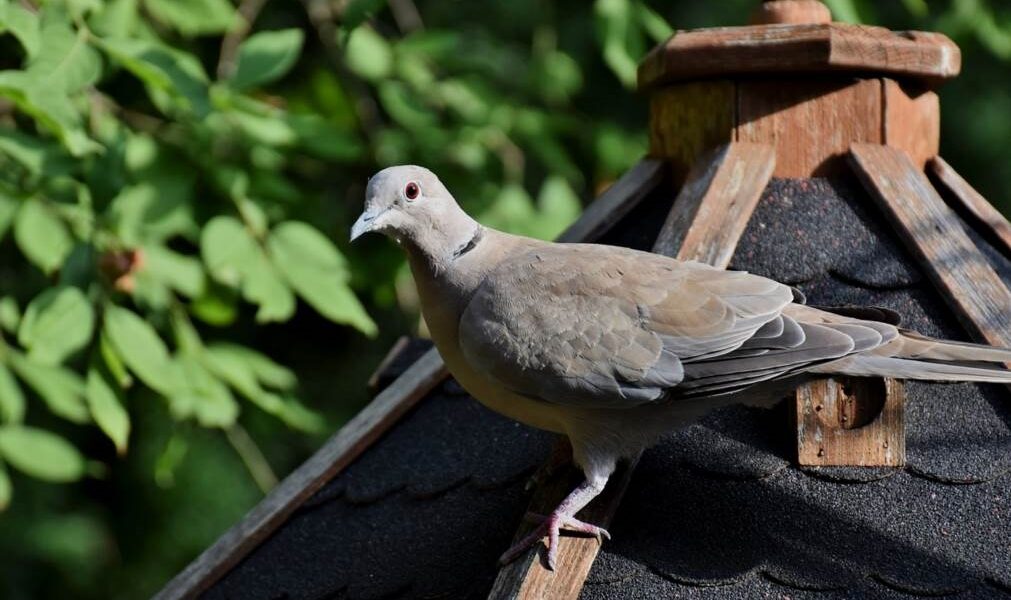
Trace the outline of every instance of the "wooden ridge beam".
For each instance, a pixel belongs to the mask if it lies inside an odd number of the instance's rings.
[[[950,193],[950,197],[956,201],[964,210],[971,214],[1011,259],[1011,224],[1006,217],[1002,214],[978,192],[945,161],[940,157],[934,157],[927,165],[928,170]]]
[[[653,252],[686,260],[700,260],[721,268],[728,266],[739,240],[775,168],[775,151],[766,144],[730,142],[704,156],[691,171],[675,202],[653,248]],[[597,539],[562,535],[554,571],[549,571],[540,559],[542,545],[537,546],[500,570],[488,599],[494,600],[517,599],[565,600],[577,598],[599,550]],[[634,471],[635,461],[622,467],[613,475],[604,492],[580,513],[583,520],[605,528],[609,526]],[[566,477],[553,478],[535,492],[528,511],[545,514],[553,510],[581,479],[576,469],[569,469]],[[514,541],[520,540],[532,530],[533,525],[525,522],[518,529]]]
[[[440,354],[433,347],[340,429],[309,459],[289,475],[256,506],[176,576],[155,596],[154,600],[174,600],[195,598],[225,574],[283,523],[303,502],[355,460],[448,375]],[[601,235],[647,196],[662,181],[666,168],[663,160],[643,159],[585,209],[579,219],[560,237],[558,241],[583,241]]]
[[[917,168],[905,152],[891,147],[871,144],[854,144],[851,151],[851,160],[864,186],[879,205],[907,247],[928,275],[961,322],[977,341],[1003,347],[1011,347],[1011,293],[963,228],[957,216],[944,202],[924,173]]]

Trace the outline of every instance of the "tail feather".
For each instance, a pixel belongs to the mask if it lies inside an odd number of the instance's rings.
[[[881,347],[883,351],[887,351],[889,356],[900,358],[941,360],[946,361],[977,361],[1003,363],[1011,362],[1011,349],[1000,348],[984,345],[946,340],[941,340],[930,338],[909,330],[900,330],[900,336],[891,343]]]

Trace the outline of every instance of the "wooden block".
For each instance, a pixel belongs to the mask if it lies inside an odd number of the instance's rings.
[[[560,539],[555,571],[546,569],[546,550],[542,545],[537,552],[529,552],[500,570],[488,598],[492,600],[520,599],[527,600],[562,600],[577,599],[601,545],[595,538],[569,535],[563,531]],[[613,475],[604,491],[579,513],[580,518],[586,522],[608,528],[626,490],[637,461],[620,466]],[[582,473],[570,466],[557,474],[536,490],[529,506],[529,512],[544,514],[550,513],[566,495],[582,481]],[[515,544],[533,530],[533,523],[523,523],[514,537]]]
[[[921,32],[893,32],[884,28],[840,23],[787,25],[774,24],[678,31],[671,39],[652,50],[640,64],[638,72],[639,89],[649,89],[673,82],[739,75],[768,75],[776,73],[806,73],[847,72],[857,74],[875,73],[916,80],[931,87],[958,75],[961,64],[960,50],[952,41],[941,34]]]
[[[956,216],[934,189],[925,175],[902,150],[880,145],[855,144],[852,149],[852,162],[861,181],[881,208],[907,247],[923,268],[962,323],[977,341],[1003,347],[1011,347],[1011,293],[967,234]]]
[[[625,216],[659,185],[667,171],[667,164],[661,160],[647,158],[640,161],[628,171],[589,205],[584,210],[580,218],[561,234],[557,241],[562,242],[592,242],[596,240]]]
[[[768,145],[740,142],[732,142],[712,151],[698,162],[687,178],[656,240],[653,251],[683,260],[695,260],[723,268],[728,265],[738,242],[773,172],[776,162],[776,156]]]
[[[752,15],[750,22],[757,25],[764,24],[801,24],[830,23],[832,19],[830,10],[821,2],[817,0],[773,0],[763,2]]]
[[[905,151],[919,168],[924,168],[928,161],[938,155],[940,135],[940,106],[937,94],[931,91],[918,90],[908,84],[904,86],[895,80],[884,78],[882,82],[884,117],[884,144]]]
[[[844,158],[852,142],[881,142],[881,83],[875,79],[849,81],[784,79],[739,82],[737,140],[741,142],[759,142],[772,145],[777,155],[775,177],[790,178],[834,175],[849,171]]]
[[[796,393],[798,452],[798,464],[812,466],[903,466],[905,461],[904,410],[904,389],[901,382],[891,379],[866,378],[819,379],[799,387]]]
[[[703,153],[722,144],[733,141],[736,109],[736,89],[734,83],[729,81],[710,81],[674,85],[652,93],[650,105],[650,156],[665,159],[670,163],[675,184],[679,184]]]
[[[992,205],[980,194],[945,161],[939,156],[933,158],[928,164],[928,170],[944,188],[950,193],[949,198],[957,203],[962,209],[970,214],[988,233],[991,240],[1011,256],[1011,224],[1005,216]]]

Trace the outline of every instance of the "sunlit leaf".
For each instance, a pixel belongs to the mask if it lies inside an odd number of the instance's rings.
[[[0,362],[0,422],[5,423],[18,423],[23,420],[25,409],[25,399],[21,389],[10,370]]]
[[[21,315],[17,302],[12,296],[5,296],[0,299],[0,328],[10,333],[16,333],[20,323]]]
[[[145,6],[155,18],[173,27],[183,34],[193,36],[223,33],[232,27],[237,17],[235,9],[227,0],[145,0]]]
[[[151,388],[164,394],[172,391],[172,368],[169,354],[164,342],[150,324],[135,313],[125,308],[111,305],[106,308],[104,319],[104,332],[122,360],[133,373]]]
[[[110,57],[144,82],[148,87],[153,100],[158,104],[157,91],[165,92],[180,102],[183,109],[191,111],[198,117],[204,117],[210,110],[210,102],[206,74],[196,58],[153,41],[134,38],[111,38],[102,40],[100,45]],[[164,0],[169,3],[177,0]]]
[[[12,351],[8,355],[9,364],[20,378],[44,401],[51,412],[56,415],[75,423],[85,423],[89,421],[89,414],[83,397],[85,385],[78,374],[66,368],[34,362],[19,354]]]
[[[200,296],[203,292],[205,285],[204,271],[199,260],[190,256],[180,254],[160,245],[149,245],[144,247],[144,263],[143,270],[164,284],[174,289],[185,296],[192,298]]]
[[[65,358],[81,348],[90,340],[94,322],[93,310],[87,299],[79,289],[72,287],[58,287],[45,290],[33,299],[27,306],[18,331],[18,342],[29,351],[29,359],[51,365],[62,362]]]
[[[130,422],[128,414],[124,407],[116,385],[107,378],[95,364],[88,371],[86,382],[86,393],[89,410],[95,422],[114,444],[118,453],[122,455],[126,452],[130,428]]]
[[[67,482],[77,480],[85,474],[85,460],[75,447],[62,438],[46,430],[18,425],[0,426],[0,455],[11,466],[34,478],[55,482]]]
[[[24,49],[29,58],[37,53],[40,42],[40,27],[38,15],[28,10],[19,4],[12,2],[4,2],[0,7],[0,29],[8,31],[16,37]]]
[[[75,165],[55,141],[34,136],[15,129],[6,129],[0,128],[0,152],[8,155],[20,164],[35,177],[43,175],[53,178],[68,173]]]
[[[189,355],[179,355],[173,363],[179,382],[177,389],[169,396],[170,408],[177,419],[195,418],[200,425],[207,427],[226,427],[234,423],[239,411],[238,406],[228,388],[201,364],[196,357]]]
[[[356,74],[368,80],[375,81],[386,77],[391,73],[393,66],[393,54],[386,39],[369,27],[361,26],[352,31],[348,37],[346,44],[346,61],[349,69]]]
[[[273,82],[283,77],[297,61],[303,45],[303,32],[299,29],[285,29],[285,30],[261,32],[253,35],[243,42],[239,49],[236,71],[230,83],[235,89],[242,90],[262,86]]]
[[[27,67],[26,74],[30,81],[46,90],[46,94],[73,93],[95,82],[101,74],[101,59],[97,51],[91,47],[86,30],[74,31],[65,21],[49,20],[41,29],[39,50]]]
[[[51,208],[39,199],[29,199],[23,203],[15,221],[15,239],[20,249],[31,262],[48,274],[56,270],[62,263],[72,248],[73,240],[67,227]]]
[[[110,0],[104,4],[99,12],[90,19],[92,29],[97,33],[103,36],[119,38],[128,37],[133,33],[138,21],[138,8],[139,0]]]

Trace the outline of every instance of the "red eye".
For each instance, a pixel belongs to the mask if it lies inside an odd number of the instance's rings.
[[[406,184],[404,191],[405,197],[409,200],[413,200],[417,199],[420,193],[420,189],[417,183],[412,181]]]

